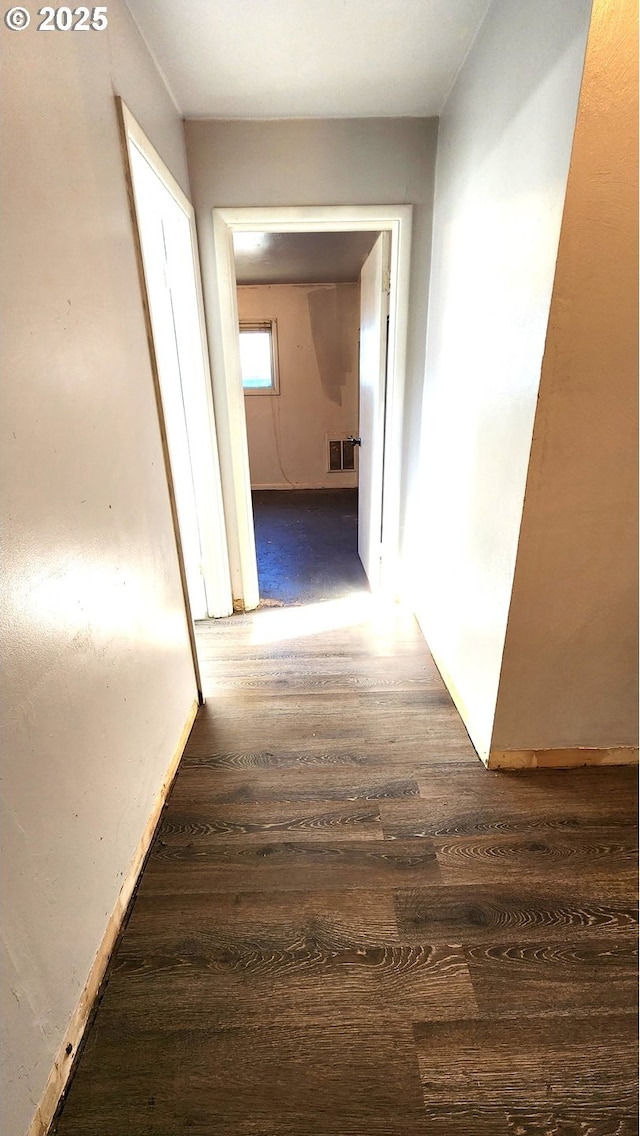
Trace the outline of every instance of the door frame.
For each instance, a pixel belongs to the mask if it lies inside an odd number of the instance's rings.
[[[246,418],[239,357],[238,317],[233,240],[234,232],[310,232],[389,231],[391,236],[389,294],[389,333],[384,455],[380,590],[395,595],[398,575],[403,424],[409,300],[412,205],[213,208],[213,225],[217,295],[217,334],[212,344],[213,386],[219,432],[226,429],[229,445],[221,448],[224,502],[234,599],[239,597],[248,611],[257,606],[259,599],[251,494]]]
[[[358,463],[358,552],[372,591],[379,591],[381,570],[381,539],[384,502],[385,428],[385,413],[388,370],[390,241],[388,231],[379,233],[361,269],[360,276],[360,325],[358,433],[361,439]],[[368,505],[368,518],[362,508],[363,504]]]

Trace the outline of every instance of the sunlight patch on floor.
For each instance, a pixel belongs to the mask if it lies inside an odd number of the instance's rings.
[[[399,607],[392,601],[364,590],[331,600],[304,605],[259,611],[255,614],[250,640],[253,645],[265,645],[319,634],[344,628],[368,625],[383,637],[397,628]]]

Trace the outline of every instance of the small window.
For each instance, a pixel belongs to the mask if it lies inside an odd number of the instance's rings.
[[[249,394],[279,394],[277,359],[276,320],[250,322],[241,320],[239,327],[240,354],[243,390]]]

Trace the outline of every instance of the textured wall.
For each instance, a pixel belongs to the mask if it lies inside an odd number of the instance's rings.
[[[326,434],[338,437],[358,430],[358,379],[359,289],[357,282],[336,285],[248,286],[238,288],[238,307],[240,319],[276,319],[279,360],[280,395],[245,395],[252,486],[267,488],[310,488],[356,486],[356,473],[327,473]]]
[[[439,128],[433,256],[421,446],[422,466],[412,497],[411,541],[405,556],[406,572],[421,626],[479,753],[486,758],[490,744],[514,569],[529,453],[590,10],[590,0],[494,1],[446,105]]]
[[[3,286],[2,480],[5,516],[5,572],[0,609],[4,639],[2,818],[3,853],[2,988],[5,1037],[0,1095],[3,1133],[20,1136],[29,1126],[195,696],[195,688],[160,441],[113,93],[120,92],[184,187],[187,183],[181,123],[121,0],[110,0],[108,32],[38,34],[34,25],[18,35],[3,27]]]
[[[638,613],[637,439],[638,319],[637,129],[638,107],[637,5],[633,0],[595,1],[567,190],[504,656],[492,749],[634,746],[637,742],[638,702],[637,643]]]

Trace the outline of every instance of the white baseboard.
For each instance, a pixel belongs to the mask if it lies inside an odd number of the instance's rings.
[[[280,490],[284,491],[299,490],[345,489],[357,489],[357,480],[349,484],[330,482],[326,482],[322,484],[294,483],[296,484],[284,483],[268,483],[252,484],[251,489],[256,491],[265,490]]]
[[[85,1030],[125,916],[153,837],[169,790],[173,781],[198,709],[197,699],[191,706],[177,745],[118,897],[77,1006],[64,1036],[40,1102],[28,1132],[28,1136],[46,1136],[67,1083],[77,1051]]]

